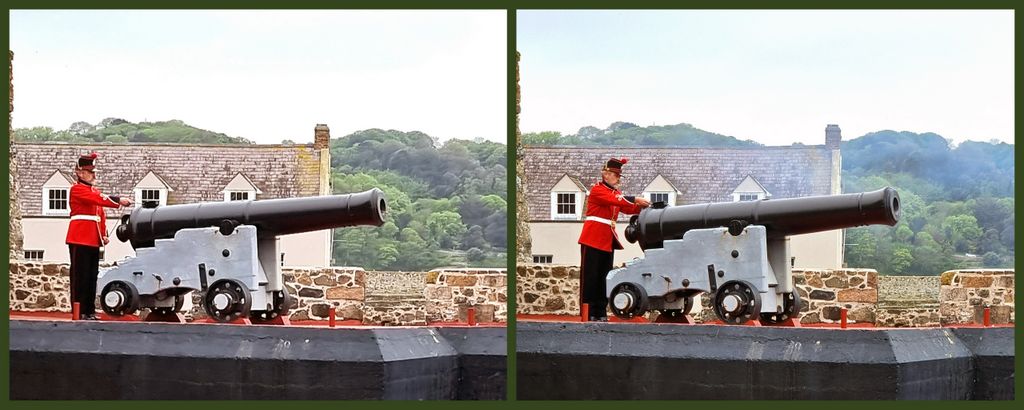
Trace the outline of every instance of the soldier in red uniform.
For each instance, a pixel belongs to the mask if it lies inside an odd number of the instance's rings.
[[[611,158],[602,171],[602,180],[591,188],[587,202],[585,222],[578,242],[581,246],[581,302],[589,305],[589,321],[607,321],[606,277],[613,264],[614,249],[623,249],[615,230],[615,222],[620,212],[627,214],[636,214],[651,204],[642,197],[625,196],[618,190],[622,166],[629,161],[625,158],[619,159]]]
[[[102,194],[94,185],[96,179],[94,162],[99,155],[95,153],[80,156],[75,170],[78,181],[70,190],[69,201],[71,218],[65,242],[69,245],[70,259],[71,301],[80,303],[80,320],[96,320],[94,299],[95,300],[100,249],[109,242],[106,230],[104,207],[130,206],[132,201]]]

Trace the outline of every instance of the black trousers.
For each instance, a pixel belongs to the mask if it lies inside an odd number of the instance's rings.
[[[602,318],[607,317],[607,306],[606,277],[613,265],[613,252],[607,252],[581,244],[581,303],[589,304],[589,317]]]
[[[95,303],[98,274],[99,254],[99,248],[89,246],[69,244],[70,259],[71,303],[78,302],[80,305],[80,315],[90,315],[95,314]]]

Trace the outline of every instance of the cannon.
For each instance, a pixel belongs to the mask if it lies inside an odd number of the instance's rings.
[[[714,313],[725,324],[742,324],[754,319],[769,324],[778,324],[798,316],[802,302],[794,286],[788,236],[874,224],[894,226],[900,219],[900,200],[895,189],[887,187],[876,191],[837,195],[722,203],[699,204],[667,207],[658,202],[632,217],[624,235],[630,243],[638,243],[644,251],[644,257],[635,259],[608,273],[606,281],[611,310],[619,318],[632,318],[656,309],[668,319],[684,317],[692,307],[694,297],[702,293],[709,293]]]
[[[379,188],[359,193],[311,197],[172,205],[154,208],[138,208],[123,216],[115,234],[123,242],[130,242],[136,253],[135,257],[116,262],[113,267],[100,273],[97,284],[101,307],[108,315],[121,316],[146,308],[157,314],[172,314],[180,311],[186,295],[194,291],[204,291],[203,308],[210,317],[223,323],[246,317],[261,321],[271,320],[288,313],[291,298],[284,286],[280,269],[278,236],[318,230],[361,225],[381,226],[388,208],[383,193]]]

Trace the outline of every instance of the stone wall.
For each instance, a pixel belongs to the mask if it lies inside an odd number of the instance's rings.
[[[517,314],[579,315],[579,279],[580,271],[578,266],[528,264],[518,264],[517,269],[516,296]]]
[[[506,275],[503,269],[444,269],[428,272],[367,272],[360,268],[329,267],[325,268],[284,268],[282,273],[286,288],[292,297],[291,311],[289,316],[291,320],[328,320],[331,309],[335,310],[337,320],[358,320],[365,324],[382,325],[421,325],[430,322],[466,320],[467,307],[475,307],[477,322],[503,322],[507,319]],[[69,269],[67,264],[12,261],[9,272],[10,278],[9,302],[11,311],[70,312],[69,289]],[[189,314],[194,319],[203,319],[206,315],[202,308],[202,296],[195,292]]]
[[[471,269],[448,269],[429,272],[426,278],[425,294],[427,301],[427,316],[429,320],[443,322],[466,321],[468,308],[472,307],[475,312],[475,321],[480,322],[503,322],[507,320],[508,305],[507,298],[507,275],[505,269],[488,269],[475,268]]]
[[[363,316],[361,308],[365,297],[366,272],[359,268],[284,268],[282,274],[286,288],[293,299],[290,316],[290,320],[327,320],[331,309],[335,309],[337,320],[362,320]],[[201,307],[197,306],[192,310],[194,315],[205,315]]]
[[[940,302],[940,308],[942,324],[980,323],[983,319],[984,307],[990,307],[991,323],[997,324],[1014,323],[1014,297],[1015,271],[1008,270],[984,269],[986,270],[970,270],[948,271],[941,275]]]
[[[841,319],[841,309],[847,309],[847,319],[849,323],[873,323],[875,319],[875,307],[877,300],[878,275],[876,271],[863,269],[844,269],[826,270],[793,270],[794,281],[804,305],[801,314],[800,322],[804,324],[827,323],[838,323]]]
[[[879,326],[890,327],[932,327],[940,325],[940,282],[938,276],[883,276],[879,282],[878,299],[875,324]]]
[[[14,151],[9,149],[9,256],[9,260],[17,260],[23,258],[23,239],[20,207],[17,200],[17,171],[16,162],[14,156]],[[9,141],[13,140],[12,115],[14,107],[13,100],[14,87],[13,86],[13,52],[9,50]]]
[[[523,158],[523,149],[519,124],[519,115],[521,111],[521,104],[519,62],[520,55],[517,51],[516,80],[516,137],[515,141],[516,149],[516,219],[516,260],[520,263],[530,263],[532,259],[532,246],[529,225],[529,216],[526,189],[527,184]]]
[[[937,276],[880,276],[875,270],[861,269],[839,269],[834,270],[794,270],[794,281],[804,305],[800,320],[801,324],[835,324],[840,322],[842,309],[847,309],[847,322],[851,324],[863,323],[891,327],[926,327],[944,324],[960,324],[981,323],[984,306],[991,306],[992,324],[1014,323],[1013,298],[1014,270],[967,270],[946,272],[941,278]],[[579,314],[579,270],[578,266],[530,264],[517,266],[517,313],[531,315],[564,315],[575,316]],[[691,315],[697,323],[716,320],[705,296],[696,305]]]

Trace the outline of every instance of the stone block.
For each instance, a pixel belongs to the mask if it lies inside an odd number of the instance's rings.
[[[315,298],[320,298],[324,297],[324,291],[320,289],[312,288],[303,288],[298,291],[298,296],[302,297]]]
[[[362,320],[363,315],[359,304],[353,303],[346,303],[348,304],[343,304],[336,309],[336,317],[340,320]]]
[[[849,286],[849,281],[842,278],[837,277],[833,277],[824,281],[825,286],[832,288],[845,288]]]
[[[854,321],[860,323],[874,323],[876,318],[874,309],[869,307],[862,307],[860,308],[854,309],[848,312],[848,320]]]
[[[553,297],[549,297],[545,302],[544,307],[545,310],[551,312],[559,310],[564,308],[565,304],[562,298]]]
[[[841,319],[841,308],[836,306],[827,306],[821,309],[821,313],[822,317],[829,320],[838,321]]]
[[[1014,276],[1010,275],[995,276],[992,287],[1014,288],[1015,283]]]
[[[365,289],[362,287],[334,287],[327,289],[326,298],[334,300],[339,299],[361,300],[365,299]]]
[[[877,288],[878,284],[879,277],[878,272],[873,270],[866,271],[866,280],[868,288]]]
[[[835,292],[831,291],[818,290],[814,290],[810,292],[809,297],[810,299],[823,300],[835,300],[836,296]]]
[[[872,303],[876,303],[878,299],[876,289],[843,289],[838,291],[838,302],[853,302]]]
[[[990,276],[975,276],[961,276],[960,286],[970,288],[975,288],[988,287],[992,286],[994,277]]]
[[[955,301],[966,302],[968,298],[968,290],[964,288],[948,286],[943,286],[940,292],[940,301]]]
[[[317,317],[324,318],[328,318],[333,307],[333,306],[328,304],[322,303],[318,303],[311,305],[309,310],[311,315]]]
[[[808,286],[815,288],[821,288],[825,287],[825,285],[821,278],[817,275],[813,275],[813,276],[808,277],[806,282]]]
[[[445,283],[450,286],[476,286],[478,279],[475,275],[457,275],[447,274],[445,279]]]
[[[313,278],[313,283],[320,286],[333,286],[337,285],[337,282],[333,275],[330,276],[326,275],[320,275]]]
[[[800,316],[800,324],[810,324],[821,323],[820,316],[818,312],[813,312]]]
[[[431,285],[426,288],[424,293],[426,298],[432,300],[443,301],[452,299],[452,289],[448,286],[437,286]]]

